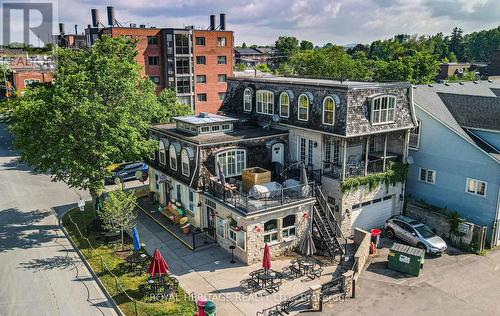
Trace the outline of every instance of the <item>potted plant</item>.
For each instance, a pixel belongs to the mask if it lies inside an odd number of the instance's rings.
[[[190,229],[191,225],[189,222],[189,219],[186,217],[182,217],[179,222],[180,226],[181,224],[181,229],[182,233],[187,235],[188,234],[190,233]]]

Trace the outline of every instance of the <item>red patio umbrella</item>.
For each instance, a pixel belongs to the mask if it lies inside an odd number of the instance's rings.
[[[264,254],[263,259],[262,266],[265,270],[269,270],[271,267],[271,259],[270,250],[268,245],[266,242],[264,249]]]
[[[169,268],[166,262],[162,256],[159,250],[160,249],[156,249],[153,255],[153,257],[148,271],[153,278],[156,275],[158,275],[158,278],[162,275],[167,273],[169,270]]]

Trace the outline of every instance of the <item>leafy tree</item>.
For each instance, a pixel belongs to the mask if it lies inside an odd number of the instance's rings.
[[[246,65],[242,63],[237,63],[239,64],[236,64],[234,68],[235,68],[236,71],[243,71],[247,69]]]
[[[452,52],[450,52],[447,58],[449,62],[457,62],[457,58],[456,55]]]
[[[449,51],[454,53],[459,61],[463,61],[464,55],[464,46],[463,35],[462,37],[463,32],[461,28],[455,27],[452,32],[449,43]]]
[[[324,44],[323,48],[331,48],[335,46],[333,44],[329,42],[329,43]]]
[[[278,65],[283,62],[287,62],[292,55],[296,53],[299,49],[299,42],[297,38],[289,36],[280,36],[276,42],[274,46],[275,48],[274,53],[275,57],[273,61],[276,65]]]
[[[120,230],[122,250],[124,250],[124,231],[131,229],[136,225],[137,213],[135,209],[136,205],[136,199],[135,192],[131,190],[125,193],[121,188],[114,191],[110,192],[104,201],[102,210],[99,212],[99,216],[102,221],[104,228],[108,230]]]
[[[268,65],[266,64],[258,64],[255,68],[255,69],[260,71],[262,72],[271,73],[271,71]]]
[[[241,47],[243,48],[247,48],[247,46],[245,42],[243,42]]]
[[[292,66],[288,63],[281,63],[274,71],[276,75],[286,76],[290,76],[294,75],[294,70]]]
[[[158,123],[166,123],[171,122],[173,117],[182,116],[186,116],[192,114],[192,111],[190,105],[179,103],[176,94],[175,90],[172,88],[162,90],[158,96],[158,101],[159,105],[163,110],[157,113],[152,119],[153,122]]]
[[[147,130],[153,118],[167,115],[158,113],[167,109],[160,107],[155,94],[155,86],[152,81],[140,76],[140,67],[135,60],[136,55],[135,42],[121,38],[111,38],[105,35],[87,50],[58,49],[58,67],[54,74],[54,85],[42,85],[27,91],[13,113],[13,123],[9,128],[14,137],[13,144],[20,154],[22,160],[33,166],[38,171],[51,173],[53,180],[65,182],[71,187],[89,190],[94,201],[104,186],[105,166],[118,161],[132,161],[148,156],[155,148],[155,144],[147,140]]]
[[[464,59],[470,61],[475,61],[480,62],[489,61],[492,52],[497,49],[500,49],[500,26],[496,27],[498,28],[471,33],[464,36]]]
[[[306,40],[302,40],[300,43],[300,50],[310,50],[314,49],[314,46],[312,42]]]
[[[369,46],[361,44],[354,45],[356,46],[347,49],[347,53],[352,56],[356,53],[359,52],[363,52],[367,57],[369,50]]]

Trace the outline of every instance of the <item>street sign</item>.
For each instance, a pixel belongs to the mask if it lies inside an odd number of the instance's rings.
[[[159,179],[158,180],[158,184],[166,182],[168,179],[166,175],[160,175]]]

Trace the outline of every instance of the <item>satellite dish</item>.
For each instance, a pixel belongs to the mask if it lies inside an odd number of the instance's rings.
[[[273,114],[272,117],[272,121],[275,122],[279,122],[279,118],[280,119],[278,115],[277,114]]]

